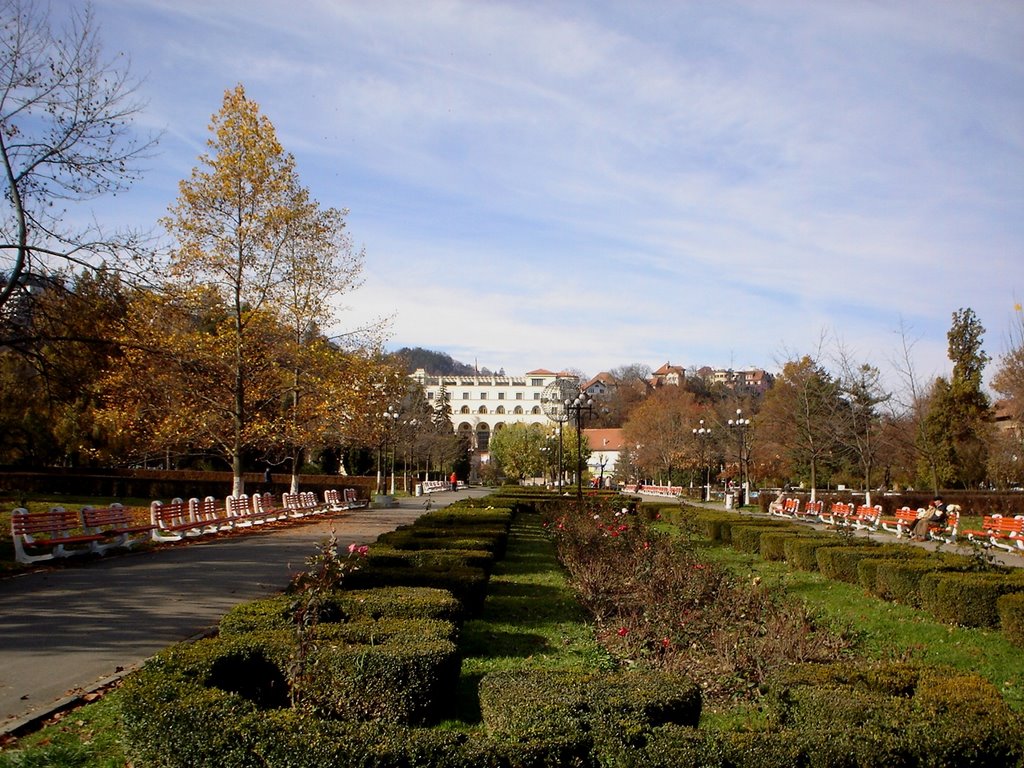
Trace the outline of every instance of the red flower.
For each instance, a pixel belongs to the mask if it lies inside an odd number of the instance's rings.
[[[706,566],[702,563],[695,563],[692,567],[693,570],[701,570],[705,569]]]
[[[670,638],[666,637],[662,639],[661,643],[662,647],[667,649],[670,645]]]
[[[629,630],[626,627],[622,627],[618,629],[617,634],[621,637],[625,637],[628,633]]]

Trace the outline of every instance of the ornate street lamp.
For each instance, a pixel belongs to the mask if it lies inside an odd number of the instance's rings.
[[[705,482],[702,489],[701,501],[705,502],[710,501],[710,462],[707,456],[707,451],[712,435],[712,429],[704,427],[704,420],[700,418],[699,422],[700,426],[691,430],[698,441],[700,453],[700,470],[704,477]]]
[[[582,426],[584,414],[593,415],[593,401],[582,391],[574,400],[565,399],[566,413],[575,418],[577,437],[577,466],[576,470],[577,490],[577,501],[582,506],[582,473],[583,469],[582,450]]]
[[[383,434],[381,444],[378,455],[378,493],[382,495],[387,491],[387,475],[388,447],[390,434],[391,430],[399,418],[399,414],[392,405],[387,408],[379,417],[383,424]],[[394,494],[394,465],[392,461],[391,493]],[[381,471],[381,450],[383,453],[383,475]]]
[[[749,502],[748,493],[748,480],[746,467],[747,455],[746,435],[750,425],[750,420],[742,418],[742,409],[736,409],[736,419],[728,419],[728,426],[735,429],[737,433],[739,441],[739,450],[740,488],[739,501],[737,508],[744,506]]]

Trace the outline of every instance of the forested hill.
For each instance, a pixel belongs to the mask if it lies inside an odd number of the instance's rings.
[[[429,375],[440,375],[462,374],[471,375],[476,373],[475,367],[455,360],[448,354],[419,347],[414,348],[404,347],[392,354],[402,359],[408,373],[412,373],[419,368],[423,368]],[[487,369],[482,369],[479,373],[488,373]]]

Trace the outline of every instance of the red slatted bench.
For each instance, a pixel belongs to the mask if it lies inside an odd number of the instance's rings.
[[[83,529],[88,533],[99,535],[102,539],[91,543],[92,550],[99,554],[115,548],[130,548],[136,544],[149,538],[153,529],[153,524],[137,524],[131,518],[127,509],[120,504],[114,503],[107,507],[84,506],[81,511]]]
[[[987,546],[993,546],[1013,552],[1024,553],[1024,516],[1006,517],[1000,515],[984,516],[981,530],[967,530],[963,531],[970,541],[975,541]]]
[[[45,512],[30,512],[22,507],[12,511],[11,530],[17,561],[27,564],[91,552],[93,544],[101,541],[106,537],[101,534],[84,532],[80,513],[56,506]],[[73,545],[86,545],[77,548]]]
[[[893,517],[883,518],[879,521],[881,529],[894,534],[899,537],[909,532],[918,519],[919,512],[924,510],[917,510],[906,507],[902,507],[894,512]]]

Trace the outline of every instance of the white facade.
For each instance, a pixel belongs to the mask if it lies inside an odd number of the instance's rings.
[[[422,369],[418,369],[409,377],[421,384],[430,407],[436,407],[442,384],[446,390],[451,410],[452,429],[459,434],[472,435],[471,445],[481,453],[486,452],[491,434],[505,424],[514,423],[540,424],[545,427],[555,425],[546,415],[542,406],[542,395],[547,385],[566,375],[544,370],[537,370],[518,376],[499,374],[477,375],[451,375],[437,376],[429,375]]]

